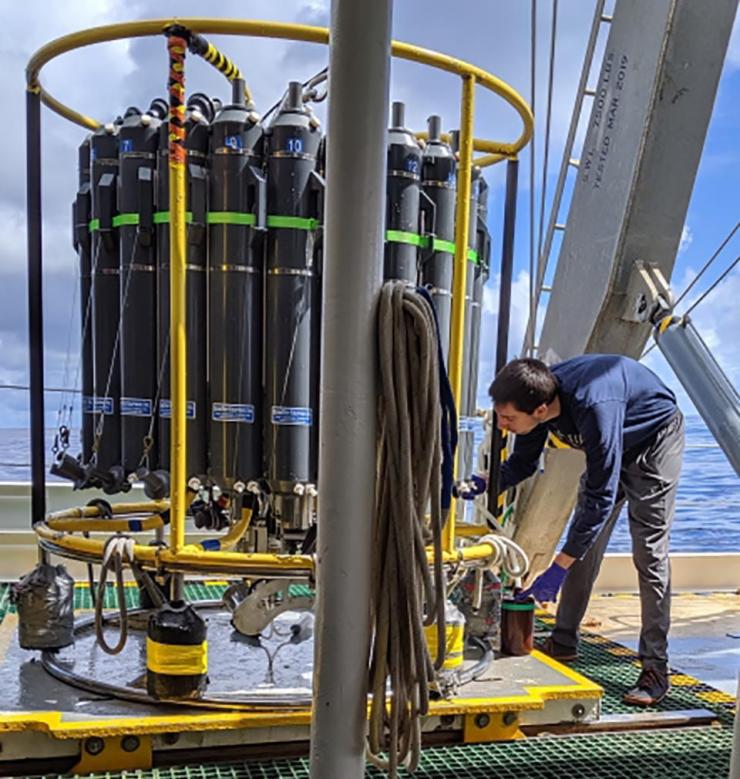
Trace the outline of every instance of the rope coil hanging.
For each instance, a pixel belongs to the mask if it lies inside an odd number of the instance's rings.
[[[400,764],[412,772],[418,764],[421,741],[421,717],[428,712],[429,684],[435,680],[435,670],[443,666],[445,651],[445,577],[442,562],[442,448],[439,357],[436,323],[432,307],[426,296],[401,282],[388,282],[381,291],[379,309],[379,351],[381,383],[374,549],[372,618],[374,631],[369,685],[372,696],[369,729],[368,758],[395,778]],[[424,627],[437,623],[437,657],[432,660],[425,638]],[[427,561],[426,546],[432,543],[435,552],[433,567]],[[427,508],[432,518],[427,521]],[[387,751],[387,759],[379,757]]]

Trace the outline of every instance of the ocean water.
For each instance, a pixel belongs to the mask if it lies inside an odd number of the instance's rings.
[[[740,481],[699,416],[686,417],[686,448],[670,547],[675,551],[740,551]],[[27,430],[11,429],[0,429],[0,481],[30,481],[29,435]],[[609,552],[625,552],[631,549],[626,511],[618,522],[610,543]],[[51,460],[50,450],[55,431],[47,431],[48,444],[47,465]],[[78,452],[78,432],[74,430],[70,452]]]

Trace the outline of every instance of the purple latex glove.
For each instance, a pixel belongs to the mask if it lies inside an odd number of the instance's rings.
[[[486,479],[476,474],[474,474],[467,479],[459,481],[453,485],[452,493],[455,498],[460,498],[464,500],[472,500],[486,491],[487,485]]]
[[[568,570],[557,563],[553,562],[550,567],[535,580],[531,587],[516,595],[516,600],[523,600],[532,595],[537,602],[554,602],[565,578]]]

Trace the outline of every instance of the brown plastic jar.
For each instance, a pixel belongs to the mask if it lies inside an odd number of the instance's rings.
[[[517,656],[529,654],[533,648],[535,601],[531,597],[521,601],[511,600],[504,600],[502,604],[501,647],[502,654]]]

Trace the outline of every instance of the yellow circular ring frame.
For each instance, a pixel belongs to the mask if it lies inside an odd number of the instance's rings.
[[[58,38],[41,47],[31,58],[26,69],[27,88],[36,91],[40,91],[42,102],[52,110],[71,121],[91,130],[97,129],[101,123],[66,106],[42,88],[39,77],[43,66],[61,54],[90,45],[135,37],[160,36],[169,27],[175,24],[183,26],[193,32],[254,37],[286,39],[327,45],[329,41],[329,29],[320,27],[287,23],[250,20],[192,18],[156,19],[107,25],[84,30]],[[520,136],[511,143],[476,138],[474,147],[477,151],[509,157],[515,156],[532,139],[533,119],[530,108],[516,90],[502,80],[478,67],[456,58],[402,42],[392,41],[392,56],[426,65],[458,76],[474,79],[476,83],[503,98],[520,116],[523,126]]]

